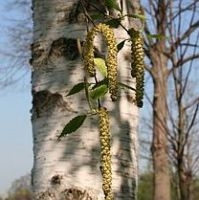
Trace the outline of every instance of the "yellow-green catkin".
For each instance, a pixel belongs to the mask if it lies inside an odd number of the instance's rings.
[[[139,31],[136,31],[132,29],[129,32],[131,39],[131,56],[132,60],[131,67],[131,74],[133,78],[136,78],[136,102],[138,107],[142,107],[143,105],[144,86],[144,54],[143,43],[143,39]]]
[[[107,44],[108,52],[106,60],[107,70],[108,86],[112,101],[116,101],[117,99],[118,94],[117,75],[117,50],[116,39],[115,39],[113,31],[108,25],[100,23],[92,29],[89,32],[87,36],[86,41],[84,45],[83,55],[84,61],[85,69],[88,73],[90,76],[94,76],[96,72],[95,73],[94,62],[94,43],[93,45],[95,35],[100,32],[104,37]]]
[[[111,150],[110,139],[110,128],[108,112],[107,112],[106,108],[102,107],[98,109],[99,121],[99,127],[100,135],[101,153],[101,165],[102,179],[103,183],[102,188],[105,196],[105,200],[113,200],[112,187],[112,179],[111,160],[111,155],[110,148]]]
[[[88,75],[92,77],[93,76],[95,76],[96,72],[94,65],[94,44],[93,44],[96,33],[96,29],[93,28],[92,30],[88,32],[85,43],[83,47],[83,59],[85,70],[88,74]]]
[[[100,32],[102,32],[103,36],[104,36],[107,44],[108,50],[108,54],[106,59],[107,71],[108,82],[109,92],[110,92],[112,101],[116,101],[117,99],[118,93],[117,74],[117,46],[116,41],[113,30],[107,25],[103,24],[99,24],[98,27]]]

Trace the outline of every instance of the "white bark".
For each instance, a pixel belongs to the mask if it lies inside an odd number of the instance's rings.
[[[32,114],[33,139],[34,145],[34,164],[32,172],[33,179],[32,180],[35,199],[56,200],[64,199],[65,194],[65,199],[81,199],[77,196],[85,196],[85,199],[89,199],[88,195],[94,199],[103,200],[102,186],[100,167],[100,151],[98,131],[96,127],[97,123],[97,118],[87,119],[83,126],[76,132],[58,142],[57,137],[61,132],[65,124],[71,119],[79,114],[87,112],[88,108],[83,92],[77,95],[70,97],[65,97],[67,92],[76,83],[83,81],[83,66],[80,58],[71,59],[67,51],[65,54],[56,49],[62,45],[58,42],[55,46],[55,41],[60,41],[59,38],[78,38],[81,40],[85,39],[86,27],[81,22],[77,23],[68,23],[67,21],[69,14],[77,1],[53,0],[33,0],[33,6],[34,36],[32,48],[33,55],[32,60],[33,69],[32,76],[33,105]],[[133,199],[134,193],[134,184],[137,171],[137,139],[138,111],[136,106],[132,103],[131,99],[134,93],[122,91],[120,101],[115,105],[109,100],[107,107],[111,114],[112,148],[113,180],[113,186],[115,199]],[[118,55],[118,67],[120,70],[120,78],[129,85],[134,86],[130,77],[130,64],[128,59],[130,48],[128,42]],[[120,29],[115,31],[118,41],[122,41],[128,37],[124,30]]]

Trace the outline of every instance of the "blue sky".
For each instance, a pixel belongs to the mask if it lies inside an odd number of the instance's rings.
[[[13,181],[23,175],[30,172],[32,165],[33,160],[32,145],[32,138],[30,117],[31,101],[30,71],[31,70],[25,70],[26,76],[21,77],[21,81],[15,84],[3,89],[0,86],[0,124],[1,128],[0,147],[0,193],[4,193],[10,186]],[[10,11],[6,11],[5,7],[8,3],[14,0],[7,1],[0,1],[0,26],[1,30],[0,35],[0,50],[1,48],[0,57],[0,81],[2,81],[2,74],[6,72],[3,68],[7,66],[13,61],[9,59],[4,55],[2,53],[2,49],[8,52],[12,47],[8,39],[7,35],[7,28],[12,22],[8,19],[12,19],[15,13],[15,17],[20,18],[20,13],[16,14],[18,12]]]
[[[1,193],[8,189],[12,181],[29,172],[30,172],[32,165],[32,158],[33,160],[32,151],[32,137],[31,132],[30,113],[29,111],[31,107],[31,98],[30,91],[27,86],[23,91],[17,90],[19,91],[12,91],[4,92],[0,94],[0,109],[1,113],[0,116],[1,128],[0,151],[1,164],[0,173],[0,191]]]

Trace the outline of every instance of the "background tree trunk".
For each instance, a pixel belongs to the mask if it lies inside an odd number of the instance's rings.
[[[32,58],[31,60],[33,68],[32,77],[32,91],[33,97],[32,120],[34,151],[34,164],[32,172],[32,181],[35,199],[55,200],[66,199],[103,199],[101,172],[100,171],[100,152],[99,139],[97,127],[97,119],[93,118],[87,120],[80,130],[70,135],[60,141],[56,140],[66,123],[75,116],[87,112],[88,108],[86,101],[85,95],[82,93],[66,98],[66,93],[76,84],[83,81],[83,65],[78,51],[77,40],[84,41],[86,33],[86,26],[84,12],[79,1],[51,0],[33,0],[33,11],[34,33],[32,48]],[[120,100],[117,104],[113,104],[110,100],[105,103],[111,115],[112,149],[113,188],[115,200],[135,199],[135,195],[137,180],[137,138],[138,110],[131,100],[134,95],[134,92],[121,92]],[[128,80],[128,85],[134,86],[130,76],[130,60],[126,59],[130,51],[130,45],[127,41],[125,45],[118,55],[118,68],[122,68],[120,75],[120,80]],[[85,6],[92,11],[92,4],[105,11],[105,7],[101,3],[93,0],[85,3]],[[121,28],[115,31],[118,42],[122,41],[128,37],[125,31]],[[125,15],[127,8],[126,1],[122,1],[121,7]],[[124,20],[124,24],[128,29],[128,20]]]
[[[150,2],[150,6],[152,7],[156,17],[153,25],[156,32],[158,38],[153,41],[153,39],[148,41],[149,45],[148,53],[147,54],[150,60],[151,66],[149,70],[153,81],[154,86],[153,105],[153,136],[151,150],[152,154],[154,174],[153,178],[154,184],[154,189],[153,196],[154,200],[170,200],[170,172],[168,150],[168,132],[167,121],[168,117],[167,98],[167,85],[169,72],[168,67],[168,58],[166,55],[167,50],[166,41],[167,14],[167,1],[162,0],[160,1],[156,1],[154,4]],[[149,24],[145,29],[147,34],[149,34]]]
[[[152,149],[151,147],[152,152],[154,172],[154,200],[170,200],[170,184],[169,165],[168,152],[167,145],[168,147],[167,130],[166,126],[167,122],[167,101],[166,97],[167,93],[167,79],[168,73],[165,67],[166,67],[167,63],[167,59],[162,55],[157,53],[157,50],[155,54],[155,58],[157,60],[152,60],[157,64],[153,66],[154,72],[153,80],[154,84],[154,88],[153,111],[153,134]]]

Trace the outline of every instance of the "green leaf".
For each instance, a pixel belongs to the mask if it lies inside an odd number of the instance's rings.
[[[118,44],[117,45],[118,52],[122,49],[126,40],[124,40]]]
[[[94,85],[94,90],[93,88],[90,92],[90,97],[94,100],[104,97],[105,95],[108,91],[108,89],[107,84],[100,84],[102,85],[98,85],[96,88]]]
[[[121,10],[118,5],[116,0],[105,0],[105,6],[106,6],[111,9],[115,9],[121,12]]]
[[[126,16],[139,19],[143,21],[145,21],[147,19],[145,15],[137,14],[129,14]]]
[[[106,64],[104,59],[100,58],[94,58],[94,63],[101,74],[105,77],[107,76],[107,69]]]
[[[164,39],[166,37],[164,35],[160,34],[147,34],[147,37],[153,39]]]
[[[73,87],[66,96],[69,96],[77,93],[84,89],[85,85],[84,82],[81,82],[77,84],[73,86]]]
[[[104,18],[104,15],[99,13],[100,14],[92,14],[91,17],[93,20],[102,19]]]
[[[121,18],[114,18],[116,19],[111,19],[105,22],[105,24],[106,24],[113,28],[118,28],[121,23]]]
[[[108,80],[109,79],[105,78],[104,79],[94,84],[91,89],[93,90],[94,89],[102,85],[108,85]]]
[[[88,115],[80,115],[78,116],[77,116],[71,120],[66,124],[59,137],[60,138],[66,136],[66,135],[76,131],[83,123],[85,120],[87,116]]]

